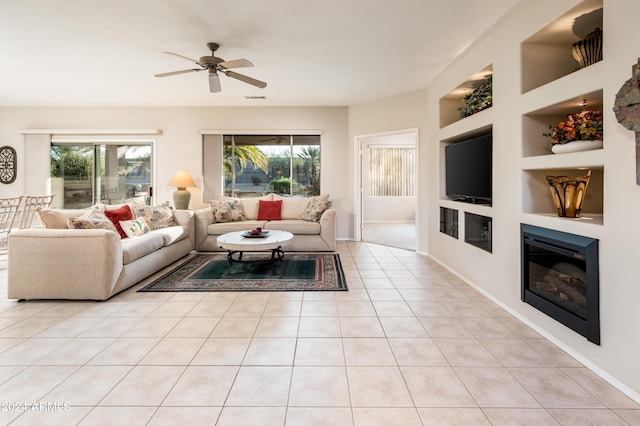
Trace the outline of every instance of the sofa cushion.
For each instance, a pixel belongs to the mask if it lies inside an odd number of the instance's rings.
[[[245,231],[253,229],[257,227],[265,228],[266,221],[249,220],[247,221],[239,222],[235,222],[217,223],[211,224],[207,227],[207,231],[208,235],[219,235],[230,232]]]
[[[163,246],[163,239],[161,235],[148,233],[137,238],[126,239],[122,240],[123,260],[123,264],[129,264],[159,249]]]
[[[121,238],[127,238],[128,236],[122,228],[119,221],[128,221],[133,219],[133,214],[128,204],[126,204],[121,207],[116,209],[110,209],[104,210],[104,214],[114,225]]]
[[[242,205],[239,200],[235,199],[220,201],[213,200],[211,203],[215,223],[222,223],[244,221],[246,220],[243,210]]]
[[[118,232],[116,228],[110,220],[98,209],[93,209],[86,212],[81,216],[77,217],[68,217],[68,229],[106,229],[114,232]]]
[[[169,227],[163,228],[151,231],[150,233],[160,235],[163,239],[163,246],[168,246],[176,242],[184,239],[189,237],[189,231],[188,227],[184,226],[173,226]]]
[[[173,215],[173,211],[169,206],[168,202],[162,204],[157,206],[148,206],[138,202],[134,202],[131,204],[134,217],[137,218],[142,217],[148,224],[151,230],[159,229],[176,225]]]
[[[310,199],[306,197],[291,197],[289,198],[284,198],[282,208],[282,219],[299,219],[305,210],[309,203]]]
[[[324,201],[328,199],[329,195],[325,194],[313,197],[284,197],[277,194],[273,194],[273,200],[283,200],[281,215],[281,219],[300,219],[305,210],[309,205],[310,201],[314,199]]]
[[[300,218],[307,221],[319,222],[321,217],[324,212],[331,207],[332,203],[331,201],[323,201],[316,199],[312,199],[304,212]]]
[[[283,201],[281,200],[267,201],[269,200],[259,200],[259,206],[257,220],[281,220],[281,213],[282,205]]]
[[[278,221],[268,221],[262,228],[266,230],[281,230],[290,232],[295,235],[319,235],[321,231],[321,225],[316,222],[306,221],[298,219],[283,220]]]
[[[76,209],[63,209],[41,208],[37,208],[37,212],[39,215],[41,222],[49,229],[68,229],[68,219],[71,217],[79,217],[86,213],[91,211],[94,208]]]
[[[143,218],[122,221],[120,221],[119,224],[121,228],[124,232],[128,238],[132,238],[140,236],[150,232],[150,228],[146,222]]]

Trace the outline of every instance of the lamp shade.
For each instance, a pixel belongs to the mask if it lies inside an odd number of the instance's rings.
[[[174,186],[180,188],[193,187],[197,186],[193,179],[188,171],[184,170],[180,170],[175,173],[172,177],[168,183],[169,186]]]
[[[195,183],[188,171],[184,170],[180,170],[174,174],[168,183],[168,185],[177,187],[177,190],[173,194],[174,204],[177,209],[188,209],[191,195],[189,191],[185,189],[188,187],[196,187]]]

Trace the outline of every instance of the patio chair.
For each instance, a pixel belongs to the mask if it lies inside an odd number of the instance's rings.
[[[35,211],[39,208],[48,208],[51,206],[54,195],[48,195],[44,196],[23,196],[24,201],[20,213],[18,228],[23,229],[32,227],[34,219],[37,216]],[[37,223],[39,223],[39,219],[38,217]]]
[[[8,236],[14,224],[21,201],[23,197],[16,197],[14,198],[0,198],[0,253],[6,252],[6,247]]]

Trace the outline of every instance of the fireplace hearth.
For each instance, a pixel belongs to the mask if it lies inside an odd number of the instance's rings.
[[[600,344],[598,249],[598,240],[591,238],[524,224],[521,224],[522,283],[521,294],[522,300],[582,335],[595,344]]]

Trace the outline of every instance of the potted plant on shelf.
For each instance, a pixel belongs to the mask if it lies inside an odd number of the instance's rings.
[[[560,122],[554,126],[550,125],[550,133],[543,133],[543,136],[551,138],[552,145],[551,150],[555,153],[560,153],[599,149],[603,147],[603,121],[601,112],[594,110],[584,110],[581,112],[567,116],[567,120]]]
[[[467,117],[488,108],[492,106],[492,75],[488,75],[482,84],[470,93],[464,96],[462,100],[463,106],[459,107],[458,110],[461,118]]]

